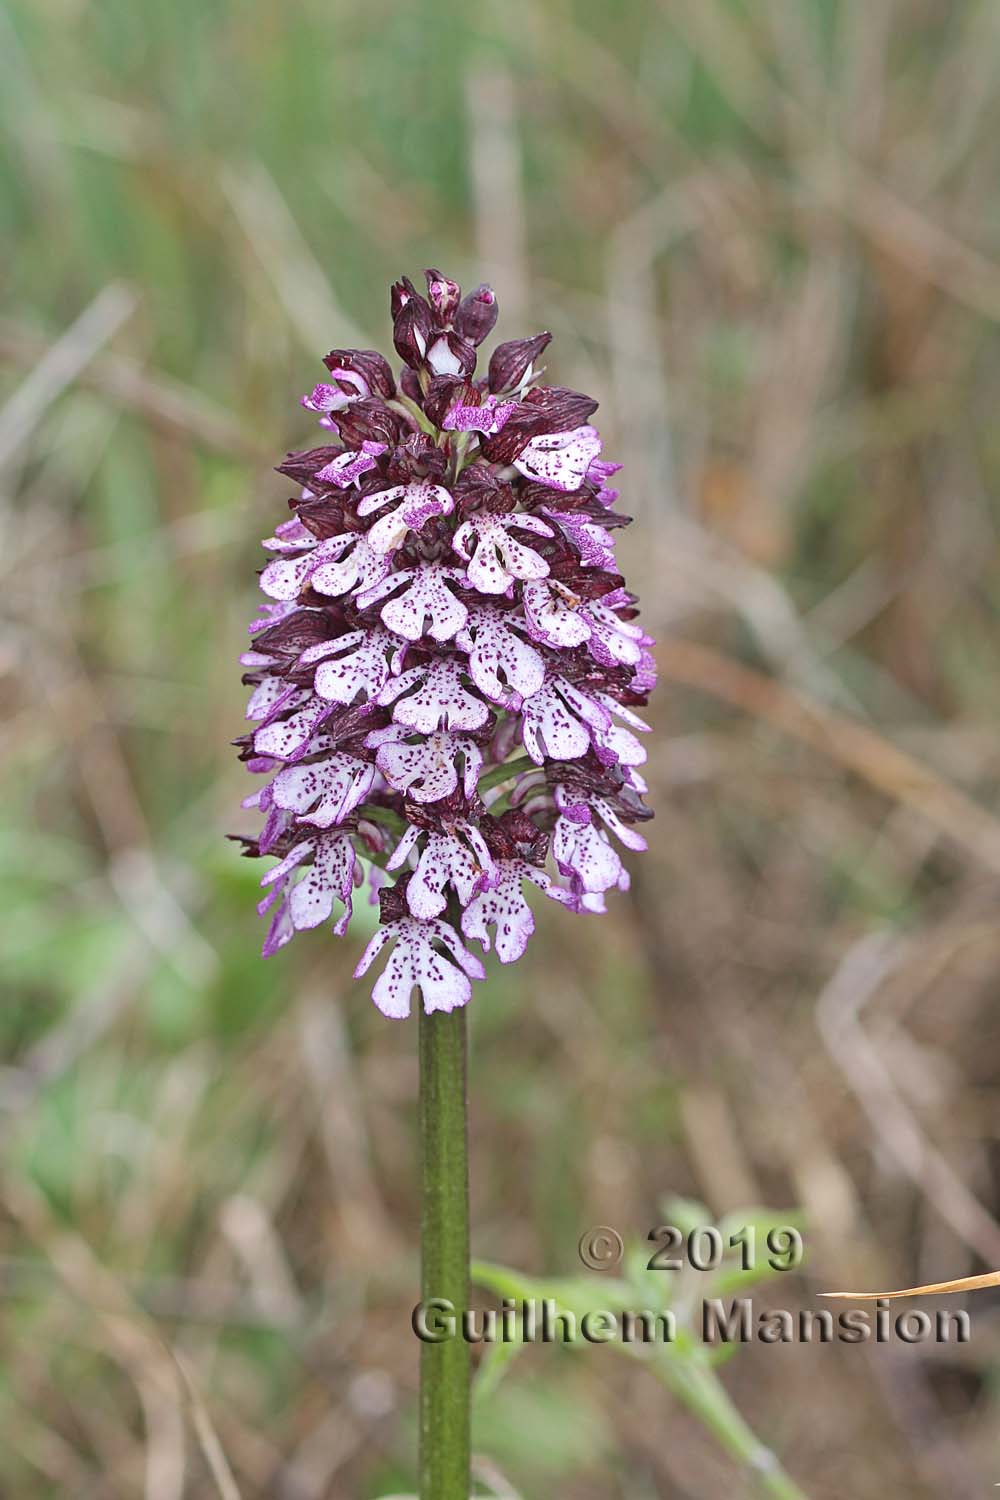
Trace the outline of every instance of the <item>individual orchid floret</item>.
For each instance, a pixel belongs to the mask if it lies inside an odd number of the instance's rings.
[[[417,569],[402,568],[390,573],[377,585],[357,595],[358,608],[366,609],[393,594],[380,611],[382,622],[396,635],[410,642],[419,641],[425,632],[435,641],[442,642],[454,637],[464,624],[468,615],[467,606],[452,593],[452,584],[465,579],[463,568],[425,561]],[[402,593],[396,592],[407,585]]]
[[[490,952],[489,928],[494,928],[496,953],[500,963],[511,963],[522,957],[535,927],[534,915],[523,894],[522,884],[525,878],[547,892],[552,888],[552,881],[546,872],[519,859],[503,860],[498,866],[495,884],[476,895],[467,905],[462,915],[462,930],[465,937],[480,941],[485,952]]]
[[[540,766],[548,760],[573,760],[586,754],[594,737],[600,734],[607,735],[612,731],[612,719],[604,707],[558,674],[551,673],[540,690],[523,704],[522,735],[525,748],[532,760]]]
[[[271,927],[265,945],[265,957],[289,941],[294,932],[317,927],[331,917],[335,900],[343,903],[345,910],[333,929],[339,936],[345,932],[350,921],[356,856],[353,842],[348,834],[331,834],[299,842],[279,864],[267,872],[260,884],[271,889],[258,908],[261,914],[275,908]],[[311,858],[312,862],[298,879],[303,863]]]
[[[559,491],[570,492],[578,489],[602,447],[600,436],[593,426],[585,424],[571,431],[546,434],[532,438],[514,461],[517,469],[527,478]]]
[[[301,655],[302,666],[315,666],[314,684],[317,695],[329,703],[352,704],[359,695],[365,700],[377,698],[390,676],[390,652],[397,665],[405,649],[391,632],[378,628],[367,631],[360,629],[310,647]]]
[[[629,888],[622,851],[642,851],[644,722],[637,714],[656,681],[651,639],[638,622],[636,600],[624,586],[613,547],[615,529],[628,524],[608,483],[620,466],[604,458],[589,395],[543,382],[547,332],[498,344],[477,376],[478,351],[497,320],[496,296],[485,284],[463,297],[458,284],[434,268],[425,272],[426,295],[404,276],[391,289],[392,342],[403,365],[396,371],[374,350],[334,349],[324,359],[329,374],[302,402],[325,426],[324,444],[288,454],[277,470],[298,488],[267,542],[259,607],[241,663],[249,692],[248,729],[236,742],[249,771],[262,780],[243,804],[264,820],[259,836],[242,838],[247,854],[272,858],[260,911],[271,919],[263,953],[275,954],[295,933],[328,923],[342,936],[351,920],[353,889],[365,883],[381,920],[355,971],[364,974],[384,947],[392,948],[372,995],[385,1015],[407,1016],[415,990],[427,1012],[465,1005],[484,968],[462,940],[474,940],[505,964],[522,958],[535,925],[530,887],[572,913],[600,914],[609,891]]]
[[[552,527],[532,514],[495,515],[483,511],[472,516],[458,528],[453,540],[454,550],[468,562],[468,578],[471,585],[483,595],[506,594],[518,580],[538,579],[547,576],[550,566],[539,554],[510,535],[514,529],[528,530],[546,538],[553,535]],[[474,541],[474,551],[468,550]]]
[[[400,1019],[409,1015],[413,988],[419,987],[424,1010],[429,1013],[437,1010],[450,1011],[467,1003],[471,995],[470,979],[483,979],[485,974],[481,961],[466,949],[453,927],[438,918],[420,921],[410,917],[401,917],[377,928],[355,970],[355,978],[364,975],[387,942],[395,943],[388,964],[374,986],[372,996],[379,1009],[388,1017]]]
[[[387,445],[381,442],[363,440],[359,451],[346,450],[317,471],[314,479],[333,484],[340,488],[345,488],[351,485],[357,486],[362,476],[377,466],[377,457],[385,453]]]
[[[375,586],[388,574],[390,563],[384,553],[372,546],[368,536],[363,533],[350,533],[329,539],[328,543],[320,544],[326,549],[320,562],[311,572],[309,580],[313,589],[319,594],[333,599],[353,592],[359,593]]]
[[[491,714],[487,704],[462,684],[463,662],[451,658],[437,657],[412,668],[386,683],[379,694],[378,701],[381,706],[392,706],[392,715],[396,722],[428,734],[439,728],[454,730],[473,730],[482,728]]]
[[[615,557],[612,537],[605,527],[578,512],[566,512],[543,506],[544,513],[573,546],[579,555],[581,567],[613,570],[615,566]]]
[[[478,892],[496,881],[496,866],[481,833],[468,822],[459,821],[442,831],[426,831],[412,824],[387,863],[386,870],[400,869],[412,856],[415,846],[422,835],[425,841],[413,874],[407,883],[406,894],[409,910],[415,916],[422,919],[440,916],[447,907],[446,889],[451,885],[461,906],[465,908]]]
[[[447,515],[453,510],[452,496],[443,487],[423,481],[395,487],[366,496],[358,506],[358,515],[364,517],[389,504],[395,505],[393,511],[379,519],[368,534],[369,545],[377,553],[386,554],[394,551],[401,546],[410,530],[419,531],[431,517]]]
[[[365,742],[366,747],[376,751],[376,764],[390,786],[422,803],[435,802],[453,795],[460,783],[456,762],[461,757],[464,767],[460,784],[466,797],[474,796],[483,762],[482,750],[471,737],[440,730],[422,737],[406,725],[395,722],[382,729],[370,732]]]
[[[272,800],[275,807],[298,814],[297,822],[325,829],[342,823],[366,799],[372,788],[377,773],[374,765],[354,755],[338,752],[314,762],[296,764],[282,769],[275,778],[271,788]]]
[[[597,822],[592,804],[585,798],[578,800],[562,786],[557,785],[555,792],[556,805],[561,810],[553,833],[552,854],[561,873],[572,878],[583,892],[604,892],[622,883],[624,869],[620,857]],[[625,841],[644,849],[645,843],[641,836],[626,828],[605,803],[605,808],[619,833],[625,832]]]
[[[441,425],[445,431],[474,432],[493,435],[501,431],[506,422],[516,409],[517,402],[501,402],[497,396],[489,395],[479,404],[457,401],[446,410]]]
[[[523,631],[526,623],[512,612],[503,612],[494,608],[477,608],[470,613],[467,622],[456,636],[456,645],[468,654],[468,671],[477,688],[495,704],[516,708],[541,689],[546,674],[542,656],[517,633],[518,627]]]
[[[522,595],[522,603],[529,634],[536,641],[557,649],[568,649],[589,641],[591,629],[580,611],[581,599],[558,580],[545,580],[526,583]]]

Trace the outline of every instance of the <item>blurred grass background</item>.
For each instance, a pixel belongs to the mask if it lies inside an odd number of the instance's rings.
[[[0,1010],[0,1496],[367,1499],[412,1486],[417,1348],[407,1322],[417,1286],[414,1028],[385,1024],[349,976],[360,944],[307,937],[262,965],[253,870],[225,842],[246,786],[227,744],[243,723],[238,666],[265,536],[286,498],[271,464],[314,436],[297,404],[331,345],[388,346],[387,283],[426,265],[498,287],[503,338],[552,328],[551,375],[599,396],[608,455],[626,460],[620,557],[662,647],[652,758],[654,845],[601,922],[539,912],[539,934],[516,972],[495,969],[471,1009],[474,1251],[534,1273],[574,1273],[578,1235],[596,1221],[642,1238],[668,1191],[695,1195],[717,1215],[757,1205],[805,1212],[810,1261],[768,1297],[794,1307],[825,1286],[906,1284],[1000,1266],[997,731],[1000,228],[999,9],[993,0],[641,0],[474,5],[200,0],[5,0],[0,9],[0,210],[7,233],[0,342],[3,1000]],[[726,1371],[729,1391],[814,1500],[979,1496],[999,1472],[996,1300],[980,1296],[969,1347],[747,1348]],[[751,1493],[650,1377],[606,1351],[532,1350],[478,1412],[481,1475],[498,1493],[600,1500]]]

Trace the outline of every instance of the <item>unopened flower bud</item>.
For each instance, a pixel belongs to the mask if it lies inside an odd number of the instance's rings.
[[[534,362],[551,341],[552,333],[544,332],[531,338],[511,341],[499,345],[491,357],[488,370],[488,382],[491,392],[501,392],[511,390],[519,386],[526,375],[533,370]]]
[[[433,318],[429,304],[421,295],[415,293],[407,297],[394,321],[393,330],[393,342],[398,353],[408,366],[415,369],[423,366],[429,343],[433,336]]]
[[[496,295],[488,284],[482,284],[462,300],[455,318],[455,330],[476,347],[482,343],[492,330],[496,323],[499,310]]]
[[[451,326],[458,308],[461,294],[459,284],[443,276],[441,272],[429,268],[425,273],[428,289],[428,299],[440,325]]]

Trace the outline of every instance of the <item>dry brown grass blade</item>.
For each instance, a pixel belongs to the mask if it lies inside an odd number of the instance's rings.
[[[842,1291],[822,1292],[817,1295],[830,1299],[867,1300],[890,1299],[974,1290],[1000,1285],[1000,1270],[978,1275],[891,1291],[871,1292],[858,1292]]]
[[[110,283],[99,293],[70,326],[46,351],[0,411],[0,466],[7,464],[43,418],[51,404],[80,374],[95,356],[112,338],[137,307],[139,298],[131,288],[121,283]]]
[[[245,459],[260,452],[264,458],[257,434],[247,428],[201,391],[150,368],[131,356],[103,351],[76,373],[76,382],[95,389],[113,403],[141,413],[152,424]],[[45,336],[12,320],[0,321],[0,356],[18,365],[33,368],[48,358],[53,345]]]
[[[822,752],[893,799],[909,807],[993,872],[1000,873],[1000,825],[983,807],[873,729],[832,712],[785,685],[747,667],[708,646],[676,638],[662,642],[656,657],[665,678],[695,687],[762,720]]]

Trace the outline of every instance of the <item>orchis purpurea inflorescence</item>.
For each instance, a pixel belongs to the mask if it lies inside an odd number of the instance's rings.
[[[278,470],[301,489],[265,547],[274,555],[260,577],[266,601],[251,627],[252,647],[242,658],[255,729],[238,741],[244,761],[267,782],[245,802],[266,815],[259,838],[242,840],[249,854],[279,857],[262,881],[270,924],[264,956],[336,914],[334,932],[345,932],[365,869],[381,922],[356,968],[360,977],[387,944],[392,950],[372,995],[385,1015],[405,1017],[415,985],[427,1011],[465,1004],[484,967],[462,940],[476,940],[506,963],[521,957],[535,924],[522,889],[526,880],[575,912],[602,912],[606,891],[629,883],[614,841],[641,850],[643,748],[633,731],[648,728],[636,714],[655,682],[650,639],[636,622],[636,603],[616,569],[613,530],[624,524],[598,432],[589,420],[598,403],[576,391],[541,383],[539,362],[550,334],[500,344],[477,379],[477,350],[497,320],[496,296],[484,285],[462,299],[457,284],[430,270],[426,298],[405,277],[392,287],[393,341],[403,363],[399,377],[376,351],[334,350],[324,359],[330,376],[302,400],[326,431],[324,445],[290,454]]]

